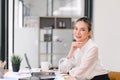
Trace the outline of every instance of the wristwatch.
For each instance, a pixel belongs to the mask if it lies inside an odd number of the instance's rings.
[[[69,72],[66,73],[69,75]]]

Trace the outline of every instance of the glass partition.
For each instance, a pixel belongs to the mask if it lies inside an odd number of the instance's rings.
[[[84,15],[84,0],[54,0],[53,3],[53,16],[69,16],[74,17],[79,16],[79,17]]]
[[[73,38],[72,31],[72,25],[76,19],[77,19],[82,16],[84,16],[84,0],[22,0],[23,2],[24,12],[23,17],[24,15],[24,19],[21,18],[19,14],[20,14],[22,8],[18,6],[19,2],[19,0],[14,0],[15,2],[15,19],[14,26],[15,24],[14,33],[14,52],[18,54],[22,55],[26,52],[30,61],[35,63],[31,63],[32,67],[40,67],[40,62],[45,59],[44,55],[46,48],[47,48],[49,52],[48,53],[49,59],[47,59],[53,63],[53,66],[57,66],[58,61],[61,57],[65,57],[67,54],[69,50],[69,48]],[[42,40],[45,36],[45,32],[44,27],[50,27],[52,26],[53,28],[52,39],[49,43],[48,41],[48,46],[46,47],[46,41]],[[23,24],[19,21],[24,20],[24,25],[20,25],[18,28],[18,24]],[[25,67],[25,61],[23,61],[21,67]],[[69,35],[69,38],[66,37]],[[52,53],[52,57],[51,58],[51,53]],[[48,37],[50,37],[49,34]],[[65,37],[62,36],[65,35]],[[52,50],[52,52],[51,52],[50,50]],[[62,23],[62,28],[61,26]],[[52,48],[51,46],[52,43]],[[19,11],[18,9],[19,7]],[[48,48],[49,46],[49,49]],[[52,60],[54,61],[51,61]]]

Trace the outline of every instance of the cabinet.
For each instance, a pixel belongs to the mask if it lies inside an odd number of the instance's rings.
[[[47,27],[52,27],[54,29],[71,29],[72,28],[71,25],[72,21],[71,23],[71,17],[40,17],[40,21],[39,19],[40,23],[40,27],[41,29]]]
[[[52,63],[53,68],[54,67],[57,67],[58,66],[58,62],[60,58],[64,57],[68,54],[70,47],[73,37],[72,32],[71,22],[71,18],[67,17],[40,17],[40,41],[39,45],[40,43],[40,53],[39,51],[40,55],[40,61],[47,60],[51,63]],[[63,20],[63,26],[64,26],[64,21],[65,23],[65,27],[62,27],[61,28],[61,23],[58,22],[62,22]]]

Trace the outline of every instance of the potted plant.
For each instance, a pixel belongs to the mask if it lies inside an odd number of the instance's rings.
[[[12,65],[13,71],[14,72],[18,72],[20,68],[20,64],[22,60],[22,58],[18,55],[13,54],[11,58]]]

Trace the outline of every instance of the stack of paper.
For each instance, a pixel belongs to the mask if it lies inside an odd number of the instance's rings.
[[[2,78],[4,79],[0,79],[1,80],[20,80],[16,78]]]
[[[8,72],[4,75],[4,78],[16,78],[17,79],[22,78],[31,77],[31,74],[29,73],[15,72],[10,71]]]

